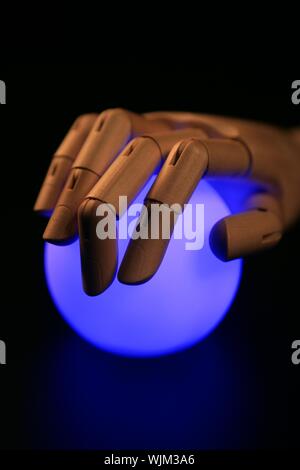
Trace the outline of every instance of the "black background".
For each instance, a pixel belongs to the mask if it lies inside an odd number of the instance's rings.
[[[43,248],[42,235],[45,221],[31,212],[34,201],[51,157],[67,129],[78,114],[118,106],[139,112],[164,109],[215,113],[255,119],[286,126],[299,125],[300,108],[291,103],[291,83],[297,76],[283,79],[273,74],[263,76],[257,71],[251,75],[244,69],[234,72],[223,66],[216,70],[204,70],[195,64],[184,74],[171,63],[119,61],[107,63],[90,63],[8,64],[2,69],[0,78],[7,83],[7,105],[0,108],[1,121],[2,199],[1,224],[2,240],[2,298],[0,314],[0,336],[7,344],[7,365],[0,368],[0,405],[1,409],[0,448],[6,449],[236,449],[284,451],[299,448],[299,389],[297,384],[300,368],[291,364],[291,342],[300,337],[299,320],[299,222],[284,238],[277,249],[245,260],[241,286],[230,311],[222,323],[204,342],[182,353],[158,359],[144,360],[120,358],[95,349],[77,336],[64,322],[55,310],[46,288],[43,269]]]

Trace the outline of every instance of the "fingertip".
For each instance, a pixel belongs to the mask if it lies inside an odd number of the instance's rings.
[[[118,255],[116,238],[108,238],[100,239],[98,238],[96,229],[99,217],[96,217],[96,210],[99,205],[99,201],[94,199],[86,199],[81,204],[78,211],[78,225],[80,237],[81,268],[83,289],[86,294],[90,296],[95,296],[104,292],[112,283],[115,278],[117,267]]]
[[[119,269],[118,275],[118,279],[121,283],[129,285],[137,285],[142,284],[146,282],[151,279],[157,270],[153,265],[151,265],[147,259],[145,252],[142,246],[136,241],[132,241],[123,259]]]
[[[72,211],[68,207],[64,206],[57,206],[54,211],[47,225],[43,235],[43,239],[48,242],[54,244],[68,244],[73,240],[77,233],[76,219]]]
[[[217,222],[213,227],[210,233],[209,240],[210,246],[212,251],[216,257],[223,261],[228,261],[228,242],[227,244],[228,239],[227,234],[226,222],[224,219]]]
[[[163,260],[169,241],[168,239],[150,239],[141,239],[131,240],[120,267],[118,275],[118,280],[124,284],[135,285],[141,284],[149,281],[157,272]]]
[[[93,297],[102,294],[112,283],[115,277],[116,269],[116,265],[109,270],[107,266],[103,266],[104,270],[102,268],[101,264],[95,259],[88,258],[82,257],[81,263],[82,281],[83,289],[85,293],[89,296]]]
[[[59,196],[53,192],[53,188],[51,185],[45,184],[44,184],[41,189],[35,202],[33,209],[33,211],[41,215],[47,214],[51,214],[54,208],[57,201],[57,197]]]

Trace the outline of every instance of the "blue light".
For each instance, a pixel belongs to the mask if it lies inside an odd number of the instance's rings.
[[[64,318],[78,334],[99,348],[124,356],[157,356],[175,352],[191,346],[206,337],[220,322],[230,307],[238,287],[242,264],[241,259],[226,263],[217,259],[210,250],[208,239],[211,228],[220,219],[230,213],[224,201],[208,182],[201,181],[189,202],[204,204],[205,218],[205,247],[199,251],[185,251],[185,240],[171,240],[168,251],[158,272],[148,283],[136,286],[126,286],[115,280],[110,288],[98,297],[88,297],[82,290],[80,269],[79,246],[78,241],[63,247],[45,244],[45,271],[50,293],[58,310]],[[121,261],[127,245],[127,240],[119,240],[119,252]],[[137,198],[136,202],[141,202],[153,181],[152,178]]]

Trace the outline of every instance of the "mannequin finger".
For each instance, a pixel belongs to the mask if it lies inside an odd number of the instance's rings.
[[[44,181],[42,185],[34,206],[34,210],[38,212],[48,212],[54,209],[56,203],[71,170],[72,165],[87,137],[93,125],[97,118],[98,114],[86,114],[77,118],[52,158],[51,163]]]
[[[82,148],[73,164],[71,171],[44,233],[44,239],[50,242],[58,244],[67,242],[75,236],[77,232],[77,210],[84,197],[104,173],[115,158],[132,136],[140,134],[145,131],[165,129],[168,126],[154,121],[151,122],[142,117],[130,112],[119,109],[108,110],[100,114]]]
[[[179,143],[171,151],[156,181],[147,196],[145,204],[149,216],[142,216],[138,229],[147,233],[131,240],[119,270],[118,277],[121,282],[128,284],[138,284],[146,281],[152,277],[158,269],[162,261],[168,246],[177,217],[184,207],[201,178],[205,175],[214,174],[237,176],[244,175],[248,171],[249,161],[247,151],[241,143],[226,139],[197,140],[193,139]],[[169,220],[170,228],[169,236],[165,236],[163,226],[164,220]],[[157,216],[158,208],[162,213]],[[177,209],[171,209],[176,205]]]
[[[284,224],[280,204],[274,196],[266,193],[252,195],[245,205],[245,212],[238,214],[226,217],[218,222],[213,228],[210,235],[210,243],[212,250],[217,257],[224,261],[227,261],[238,258],[273,247],[281,240]]]
[[[185,130],[157,134],[137,138],[131,141],[87,196],[89,204],[84,201],[80,208],[78,220],[81,250],[83,284],[85,292],[89,295],[96,295],[105,290],[113,279],[115,274],[115,268],[117,261],[117,249],[112,249],[111,244],[117,245],[116,237],[112,240],[99,239],[96,229],[99,218],[98,207],[108,207],[109,215],[113,212],[113,217],[110,221],[116,234],[116,219],[121,216],[171,149],[176,142],[184,137],[203,135],[196,130]],[[127,197],[126,204],[119,206],[120,196]],[[115,258],[108,260],[109,256]],[[89,262],[92,268],[89,269]],[[110,246],[108,255],[108,246]],[[102,275],[98,276],[101,271]]]

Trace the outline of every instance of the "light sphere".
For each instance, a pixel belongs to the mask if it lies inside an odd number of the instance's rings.
[[[87,341],[104,350],[124,356],[143,357],[152,357],[176,352],[192,346],[207,336],[216,327],[226,314],[237,292],[242,268],[242,260],[223,262],[216,258],[209,247],[209,233],[214,224],[230,212],[225,202],[208,181],[202,180],[194,192],[189,202],[193,204],[204,204],[204,247],[200,250],[190,251],[185,249],[186,239],[171,239],[167,252],[158,271],[152,279],[144,284],[133,286],[121,284],[116,278],[111,286],[101,295],[94,297],[87,296],[82,289],[79,246],[78,240],[67,246],[57,246],[45,243],[45,273],[50,294],[59,312],[74,330]],[[129,240],[119,240],[119,264],[122,259]],[[138,196],[135,202],[142,202],[153,181],[153,177]]]

